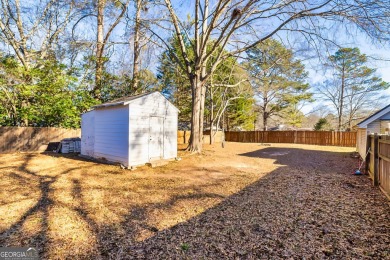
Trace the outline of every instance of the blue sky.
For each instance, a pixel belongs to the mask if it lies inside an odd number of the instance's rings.
[[[354,42],[346,42],[344,47],[359,47],[360,51],[368,56],[368,61],[367,65],[372,68],[377,68],[378,74],[382,77],[384,81],[390,82],[390,45],[385,46],[377,44],[372,43],[362,35],[358,35]],[[320,77],[320,75],[313,74],[315,75],[309,77],[313,78],[310,80],[317,81]]]
[[[362,53],[364,53],[370,56],[389,60],[387,62],[370,59],[368,66],[374,68],[378,68],[377,72],[384,80],[390,82],[390,44],[386,46],[375,45],[370,42],[363,34],[359,34],[358,30],[351,30],[355,33],[354,37],[347,36],[347,34],[340,31],[334,32],[329,32],[329,37],[337,37],[338,43],[344,47],[359,47]],[[316,57],[306,62],[309,73],[309,77],[308,81],[312,84],[320,82],[324,80],[324,74],[319,66],[320,62]],[[185,20],[188,14],[191,14],[191,6],[193,5],[192,0],[185,1],[181,0],[172,0],[172,1],[177,12],[180,17]],[[122,59],[128,60],[129,66],[131,66],[131,54],[125,46],[125,51],[119,55]],[[119,25],[113,34],[113,38],[120,38],[121,32],[124,28],[123,25]],[[154,56],[155,61],[152,60],[149,69],[155,72],[156,68],[155,67],[157,63],[157,55]],[[278,34],[283,42],[288,42],[282,39],[287,37],[282,31]],[[172,32],[161,30],[159,32],[166,36],[167,36]],[[305,112],[311,109],[312,105],[306,107]],[[327,22],[323,23],[319,23],[319,26],[327,25]],[[309,64],[317,67],[317,71],[310,66]],[[268,21],[269,27],[273,24]],[[385,91],[390,95],[390,90]],[[158,15],[152,12],[152,16]],[[85,34],[87,30],[81,30]],[[156,55],[160,52],[158,49]],[[154,8],[151,12],[156,11]],[[337,50],[334,48],[333,53]],[[80,28],[84,26],[80,24]],[[326,56],[325,51],[323,56]],[[267,27],[264,23],[263,26]],[[295,38],[299,38],[299,36]]]
[[[375,44],[356,28],[351,28],[347,31],[341,26],[335,26],[334,21],[317,20],[319,28],[329,28],[330,31],[324,33],[331,39],[337,41],[337,43],[344,47],[358,47],[362,53],[367,54],[368,56],[380,59],[388,60],[387,62],[374,60],[370,58],[367,65],[372,68],[377,68],[377,72],[385,81],[390,82],[390,43],[387,43],[387,46],[382,46],[379,44]],[[193,0],[189,0],[185,1],[181,0],[172,0],[173,5],[178,14],[182,19],[186,19],[185,17],[192,14]],[[305,63],[307,63],[317,67],[318,73],[310,66],[306,66],[310,73],[309,83],[316,83],[323,80],[324,76],[319,67],[320,61],[315,58]],[[278,32],[279,40],[285,43],[290,42],[291,39],[287,40],[285,38],[289,38],[285,32]],[[264,24],[261,25],[265,31],[269,26],[273,27],[272,20],[267,20],[268,26]],[[292,37],[293,41],[298,40],[302,42],[303,37],[296,35]],[[390,89],[386,91],[390,96]],[[332,54],[338,49],[334,48],[333,52]],[[325,53],[324,51],[324,56],[328,56]],[[279,23],[276,19],[275,23]],[[214,0],[209,2],[214,3]]]
[[[368,56],[368,61],[367,66],[371,68],[377,68],[377,75],[381,77],[385,82],[390,82],[390,45],[382,45],[373,43],[362,34],[357,34],[355,38],[348,41],[345,40],[341,42],[343,46],[348,47],[358,47],[360,51]],[[318,65],[319,61],[314,59],[309,61],[310,62],[305,62],[307,70],[309,71],[309,76],[308,81],[312,86],[317,83],[324,81],[325,77],[324,73]],[[316,106],[322,104],[329,105],[325,102],[319,100],[315,102],[307,105],[303,107],[303,112],[308,113]],[[390,97],[390,88],[382,93]],[[388,100],[383,100],[384,105],[388,104]],[[314,70],[313,67],[317,67]]]

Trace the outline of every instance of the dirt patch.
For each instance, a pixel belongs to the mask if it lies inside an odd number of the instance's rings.
[[[384,196],[363,176],[351,176],[357,159],[349,158],[350,148],[274,144],[269,147],[255,144],[227,143],[225,149],[218,145],[206,147],[204,154],[195,156],[181,151],[182,160],[156,169],[142,167],[133,172],[114,166],[98,164],[73,156],[60,156],[53,154],[0,154],[1,167],[0,180],[2,187],[0,191],[0,246],[36,246],[44,258],[134,258],[267,258],[310,257],[385,258],[390,256],[390,208]]]

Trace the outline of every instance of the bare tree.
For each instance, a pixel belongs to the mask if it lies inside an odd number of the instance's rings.
[[[228,60],[214,72],[216,73],[210,77],[210,81],[206,85],[206,93],[208,93],[208,98],[210,118],[210,144],[214,144],[214,138],[220,127],[222,117],[229,106],[235,100],[243,97],[243,93],[247,92],[250,87],[248,83],[248,75],[238,63],[237,60],[232,58]]]
[[[22,65],[25,70],[29,70],[34,67],[41,66],[43,61],[47,59],[53,59],[54,53],[58,46],[58,42],[61,35],[65,30],[70,21],[76,16],[77,12],[74,8],[74,2],[65,0],[59,1],[52,0],[27,3],[19,0],[1,0],[0,15],[0,41],[10,47],[10,51]],[[22,80],[24,85],[31,84],[33,78],[24,76],[19,74],[19,79],[15,81],[15,75],[7,75],[9,82],[0,88],[7,98],[7,102],[11,107],[14,115],[16,114],[17,90],[14,89],[14,83]],[[30,106],[31,100],[26,98],[20,101],[22,109]],[[24,115],[22,125],[27,126],[29,125],[28,115]]]
[[[330,63],[325,65],[331,67],[333,72],[330,78],[316,88],[318,92],[324,100],[330,101],[337,112],[337,117],[338,121],[337,130],[351,129],[354,121],[358,120],[358,115],[365,110],[374,107],[377,100],[381,98],[380,91],[389,88],[390,84],[383,81],[380,77],[376,76],[376,70],[366,66],[367,60],[366,55],[360,53],[359,48],[341,48],[333,55],[329,57]]]
[[[63,33],[67,26],[77,14],[77,10],[75,10],[73,1],[64,0],[60,1],[50,0],[28,3],[18,0],[1,0],[0,17],[0,40],[11,47],[16,57],[25,68],[29,69],[34,61],[46,59],[50,52],[57,47],[60,34]]]
[[[95,86],[93,90],[93,94],[95,98],[101,100],[102,76],[103,78],[104,65],[105,61],[104,56],[105,45],[106,46],[112,33],[115,28],[119,23],[124,16],[127,10],[128,5],[130,0],[127,0],[123,2],[117,0],[113,3],[118,6],[119,4],[120,12],[116,18],[115,18],[113,23],[108,26],[106,33],[105,32],[104,21],[105,15],[104,13],[107,2],[107,0],[98,0],[97,5],[97,26],[96,55],[96,59],[95,66],[96,64],[95,77]]]
[[[214,144],[215,135],[219,132],[220,126],[224,127],[221,121],[226,112],[226,111],[233,101],[239,99],[244,99],[245,97],[243,94],[247,93],[248,89],[250,86],[243,81],[233,85],[221,84],[215,85],[211,83],[207,89],[210,94],[210,144]]]
[[[291,33],[299,33],[309,41],[330,41],[327,33],[329,28],[337,24],[346,28],[352,24],[371,37],[380,40],[389,40],[389,34],[388,27],[390,23],[387,1],[360,1],[338,0],[302,1],[271,1],[241,0],[237,1],[231,0],[218,1],[204,0],[195,0],[191,9],[193,13],[191,18],[181,18],[178,14],[182,8],[180,2],[174,2],[175,7],[170,0],[164,0],[163,3],[169,15],[169,22],[180,42],[181,51],[177,61],[182,67],[191,83],[193,100],[192,101],[192,119],[191,129],[192,133],[188,150],[195,152],[201,152],[202,148],[204,108],[205,101],[206,83],[220,63],[230,56],[239,56],[248,49],[258,44],[282,31],[287,31]],[[206,65],[212,55],[216,57],[210,69],[206,70]],[[190,56],[186,41],[190,41],[194,56]],[[191,28],[185,27],[184,19],[192,22]],[[162,39],[163,34],[155,32],[155,35]],[[223,49],[229,49],[229,52],[224,52]],[[165,27],[160,23],[160,29]]]
[[[142,0],[135,0],[136,12],[135,16],[134,33],[134,43],[133,64],[133,82],[132,86],[133,90],[138,88],[139,80],[139,62],[140,54],[141,50],[140,45],[141,14],[142,8]]]
[[[146,85],[140,84],[144,81],[143,76],[144,72],[150,69],[149,65],[155,66],[156,49],[163,47],[159,43],[152,39],[154,34],[150,34],[150,24],[160,23],[165,18],[161,18],[161,11],[158,9],[156,13],[148,12],[149,8],[159,6],[158,1],[152,0],[134,0],[135,12],[127,15],[127,31],[130,32],[130,50],[132,46],[132,81],[128,93],[135,94],[142,93],[149,90]]]

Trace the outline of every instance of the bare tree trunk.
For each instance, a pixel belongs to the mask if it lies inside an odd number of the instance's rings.
[[[97,9],[98,7],[97,22],[97,38],[96,59],[95,84],[95,87],[93,91],[93,94],[96,99],[101,99],[102,78],[103,74],[103,68],[104,64],[103,62],[104,40],[104,11],[106,0],[98,0]]]
[[[225,114],[224,113],[224,117],[226,120],[226,131],[230,131],[229,117]]]
[[[139,59],[141,50],[140,47],[140,27],[141,11],[141,7],[142,1],[140,0],[136,0],[136,14],[135,18],[134,35],[134,47],[133,68],[133,82],[132,91],[130,92],[134,93],[137,91],[139,83]]]
[[[191,81],[192,92],[193,100],[192,104],[191,135],[189,145],[187,149],[192,152],[197,153],[202,151],[203,128],[200,120],[203,116],[201,112],[202,92],[202,88],[199,76],[195,76],[197,77]]]
[[[263,131],[267,131],[268,129],[268,125],[267,127],[268,121],[268,114],[264,109],[263,114]]]
[[[344,99],[345,81],[345,69],[343,65],[342,77],[341,80],[342,80],[341,85],[341,91],[340,96],[339,109],[338,127],[338,131],[341,131],[342,121],[343,111]]]
[[[212,124],[212,128],[210,128],[210,144],[213,144],[215,141],[215,135],[218,131],[219,130],[214,131],[213,129],[213,125]],[[214,122],[212,122],[213,123],[214,125]]]
[[[263,121],[263,131],[267,131],[268,129],[268,119],[269,115],[267,111],[268,101],[268,99],[266,95],[264,95],[263,100],[263,109],[262,113]]]
[[[206,74],[206,70],[207,58],[202,64],[200,78],[198,79],[200,84],[199,85],[201,89],[201,100],[200,104],[199,125],[199,135],[198,140],[199,138],[199,143],[203,144],[203,137],[204,117],[205,106],[206,94],[206,85],[201,83],[201,79],[204,79]],[[201,40],[201,42],[204,42],[203,35],[205,35],[208,26],[207,19],[207,18],[203,20],[203,22]],[[208,11],[209,5],[208,0],[205,0],[204,3],[205,7],[204,8],[204,16],[208,18]],[[198,55],[200,52],[200,50],[197,50]],[[203,57],[199,57],[197,58],[203,59]],[[201,47],[198,43],[198,47]],[[200,152],[201,150],[197,151]]]
[[[213,144],[214,142],[214,124],[215,120],[214,115],[214,109],[213,94],[211,90],[210,91],[210,123],[210,144]]]
[[[22,126],[27,127],[28,127],[29,121],[27,115],[24,115],[22,119],[23,123]],[[29,107],[29,102],[25,100],[24,99],[21,103],[21,106],[22,110]]]
[[[204,121],[205,103],[206,87],[202,85],[201,86],[201,93],[200,106],[199,123],[199,142],[202,143],[203,143],[203,137]]]

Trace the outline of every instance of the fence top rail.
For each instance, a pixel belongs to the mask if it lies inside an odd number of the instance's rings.
[[[0,130],[1,128],[8,129],[12,129],[16,128],[21,129],[53,129],[70,130],[80,130],[80,128],[71,128],[57,127],[43,126],[45,127],[34,126],[36,127],[30,126],[0,126]]]
[[[292,132],[296,132],[301,133],[305,132],[312,133],[341,133],[345,134],[352,133],[357,133],[357,131],[324,131],[306,130],[281,130],[273,131],[269,130],[265,131],[260,130],[252,131],[254,130],[242,131],[232,131],[228,130],[230,131],[225,131],[225,133],[251,133],[255,132],[266,133],[277,133]]]

